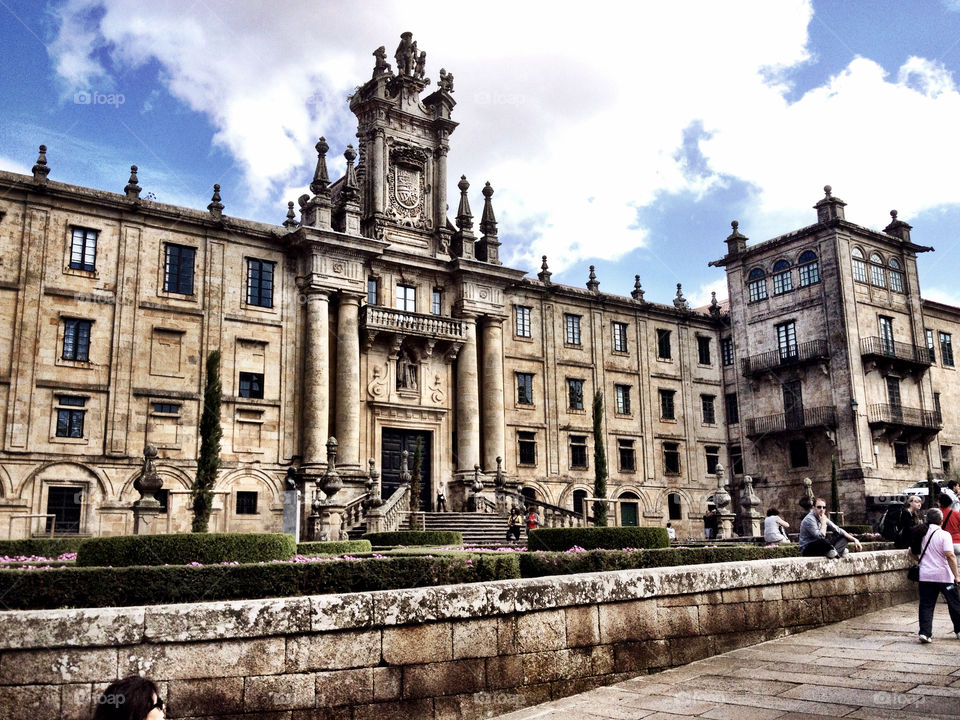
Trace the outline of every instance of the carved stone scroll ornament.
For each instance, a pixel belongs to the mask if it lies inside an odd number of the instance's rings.
[[[438,405],[442,405],[446,396],[442,388],[441,375],[436,374],[433,381],[429,387],[431,394],[430,396],[433,403]]]
[[[367,391],[371,398],[376,399],[383,399],[386,395],[386,368],[375,364],[372,369],[372,373],[373,377],[368,384]]]

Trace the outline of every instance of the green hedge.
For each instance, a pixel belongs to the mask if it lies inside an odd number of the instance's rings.
[[[872,525],[866,524],[851,524],[847,525],[843,525],[843,529],[849,533],[854,535],[858,534],[873,533],[875,532]]]
[[[365,533],[361,538],[370,542],[372,546],[396,546],[400,545],[413,546],[451,546],[463,544],[462,533],[458,531],[398,531],[394,532]]]
[[[576,546],[586,549],[665,548],[670,545],[667,529],[659,527],[575,527],[571,528],[546,528],[529,531],[527,544],[528,550],[564,551]]]
[[[369,540],[354,540],[350,541],[324,541],[304,542],[297,544],[297,552],[299,555],[312,557],[316,556],[370,553],[372,548]]]
[[[146,565],[184,565],[194,562],[205,564],[228,562],[253,563],[265,561],[290,559],[296,552],[296,543],[292,536],[279,533],[189,533],[187,534],[123,536],[88,539],[81,544],[77,559],[78,566],[122,567]]]
[[[463,553],[458,556],[374,558],[363,560],[325,560],[302,562],[275,562],[260,564],[197,566],[150,566],[115,568],[91,567],[44,570],[0,570],[0,594],[7,609],[28,609],[123,606],[342,593],[479,582],[520,577],[517,554],[479,555]]]
[[[14,557],[19,556],[37,556],[49,558],[56,558],[62,554],[78,552],[81,543],[85,542],[85,538],[31,538],[16,540],[0,540],[0,556]]]

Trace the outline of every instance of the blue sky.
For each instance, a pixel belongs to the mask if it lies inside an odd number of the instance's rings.
[[[140,165],[140,184],[160,200],[202,209],[219,182],[227,214],[278,223],[284,219],[287,201],[303,193],[313,171],[315,138],[322,133],[331,144],[332,174],[338,176],[346,143],[354,142],[355,122],[346,105],[347,94],[371,75],[373,49],[384,44],[391,56],[402,31],[409,29],[427,54],[427,76],[436,80],[441,66],[454,73],[457,128],[448,160],[452,217],[461,173],[471,180],[471,205],[482,208],[482,183],[492,182],[505,262],[535,274],[545,253],[556,281],[582,286],[593,263],[603,291],[628,294],[638,273],[649,301],[670,302],[679,281],[691,302],[706,303],[713,289],[726,296],[723,273],[706,265],[723,253],[731,219],[755,242],[810,224],[825,183],[847,202],[847,219],[882,230],[893,208],[914,227],[914,241],[937,248],[919,259],[923,296],[960,305],[955,277],[960,267],[960,201],[957,178],[960,161],[960,2],[754,0],[739,2],[594,2],[585,16],[582,3],[489,1],[478,7],[438,2],[287,2],[277,9],[261,3],[220,0],[143,4],[109,0],[0,0],[0,93],[0,168],[27,173],[45,142],[53,179],[121,192],[131,164]]]

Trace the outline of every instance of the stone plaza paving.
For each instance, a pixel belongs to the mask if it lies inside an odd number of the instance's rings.
[[[902,604],[845,621],[718,655],[661,673],[641,676],[614,685],[502,715],[497,720],[546,720],[584,718],[667,720],[696,717],[720,720],[776,720],[844,718],[870,719],[960,718],[960,641],[954,636],[942,599],[934,616],[934,643],[921,646],[917,641],[917,603]]]

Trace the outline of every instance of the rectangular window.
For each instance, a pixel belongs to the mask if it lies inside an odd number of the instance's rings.
[[[237,491],[236,498],[236,515],[253,515],[257,514],[257,500],[258,493],[255,491]]]
[[[176,403],[158,402],[152,402],[153,413],[175,415],[179,415],[181,405]]]
[[[587,461],[587,453],[586,436],[570,436],[571,468],[584,469],[588,468]]]
[[[64,331],[62,355],[62,360],[89,362],[89,349],[90,345],[91,321],[67,318],[64,322]]]
[[[702,365],[711,365],[711,338],[704,336],[697,336],[698,354],[698,363]]]
[[[900,293],[904,293],[904,280],[903,273],[900,271],[891,269],[889,270],[890,284],[890,289],[895,292]]]
[[[414,286],[398,284],[396,288],[396,309],[407,312],[416,312],[416,289]]]
[[[675,392],[674,390],[670,390],[660,389],[658,392],[660,401],[661,415],[661,420],[675,420],[675,415],[674,400]]]
[[[784,271],[775,273],[773,275],[774,294],[779,295],[792,290],[792,275],[790,269]]]
[[[886,287],[885,272],[883,266],[877,264],[871,263],[870,267],[871,275],[871,284],[878,287]]]
[[[196,248],[188,246],[184,246],[171,243],[166,243],[165,248],[164,275],[163,289],[166,292],[188,295],[194,294],[194,268]]]
[[[518,456],[518,464],[526,466],[536,466],[537,461],[536,454],[536,433],[528,431],[518,431],[517,434],[519,455]]]
[[[866,264],[862,257],[854,257],[852,261],[852,267],[854,279],[855,281],[865,283],[867,282],[867,277]],[[859,252],[855,250],[854,252]]]
[[[664,462],[664,472],[667,474],[679,474],[681,470],[680,459],[679,444],[674,442],[663,442]]]
[[[893,319],[889,317],[879,316],[879,325],[881,344],[881,350],[885,355],[894,356],[895,352],[893,324]]]
[[[790,464],[792,468],[798,468],[807,467],[809,464],[808,451],[805,439],[792,439],[789,444]]]
[[[705,424],[716,424],[715,403],[715,395],[701,395],[701,399],[703,422]]]
[[[952,455],[951,450],[952,450],[951,446],[944,445],[940,447],[942,467],[945,476],[949,476],[951,468],[951,459]]]
[[[805,264],[801,264],[798,269],[799,273],[799,285],[803,287],[820,282],[819,263],[817,260]]]
[[[239,389],[238,396],[244,398],[257,398],[262,399],[264,396],[264,377],[263,373],[239,372]]]
[[[631,413],[630,394],[630,386],[617,384],[615,387],[616,413],[622,415],[628,415]]]
[[[55,433],[56,437],[71,438],[84,438],[84,421],[86,398],[82,397],[61,395],[57,397],[58,404],[57,413],[57,424]]]
[[[749,302],[755,302],[767,298],[767,292],[765,278],[761,277],[761,278],[753,280],[748,283],[749,295]]]
[[[726,422],[731,425],[739,423],[739,412],[737,398],[737,393],[727,393],[725,396],[725,408]]]
[[[900,378],[892,376],[887,376],[886,380],[888,397],[888,401],[894,413],[900,414],[898,409],[903,406],[902,405]]]
[[[568,392],[568,408],[572,410],[583,410],[583,379],[573,379],[567,378]]]
[[[73,227],[69,268],[90,271],[95,271],[98,231],[84,228]]]
[[[367,304],[372,305],[378,305],[378,300],[379,282],[377,278],[373,277],[368,277],[367,282]]]
[[[517,383],[517,403],[523,405],[533,405],[533,373],[516,373]]]
[[[618,439],[617,442],[618,447],[619,465],[621,471],[632,472],[636,470],[636,465],[634,445],[634,441],[629,439]]]
[[[909,465],[909,445],[907,442],[899,441],[895,441],[894,446],[895,464],[900,465]]]
[[[432,292],[431,311],[434,315],[442,315],[442,290],[434,288]]]
[[[721,340],[721,346],[722,362],[724,366],[732,366],[734,363],[734,350],[732,338],[725,338]]]
[[[658,359],[667,360],[672,358],[670,341],[671,335],[671,331],[664,329],[657,329],[656,331],[657,335]]]
[[[938,332],[942,364],[945,366],[954,366],[954,361],[952,349],[952,341],[951,334],[943,332]]]
[[[933,331],[930,329],[925,329],[926,346],[928,351],[929,363],[936,363],[936,356]]]
[[[565,314],[566,344],[571,345],[581,345],[581,330],[580,325],[581,317],[577,315]]]
[[[529,338],[532,337],[531,324],[531,308],[524,306],[515,306],[515,333],[517,337]]]
[[[796,359],[798,354],[795,322],[791,321],[786,323],[776,325],[776,330],[779,356],[780,362]]]
[[[247,258],[247,304],[255,306],[273,308],[273,295],[275,263],[251,258]]]
[[[743,466],[742,449],[740,445],[735,445],[730,447],[730,455],[731,471],[733,475],[743,475]]]
[[[159,514],[164,515],[168,514],[169,504],[169,489],[163,488],[155,492],[154,496],[160,504]]]
[[[621,352],[625,353],[628,351],[627,344],[627,326],[625,323],[617,322],[612,322],[613,342],[613,350],[616,352]]]
[[[712,475],[716,473],[720,458],[719,453],[720,449],[719,446],[705,446],[705,453],[707,473]]]
[[[47,513],[53,514],[54,518],[47,518],[47,528],[49,531],[51,523],[54,533],[79,533],[81,517],[83,495],[84,489],[78,485],[69,487],[49,487],[47,495]]]

